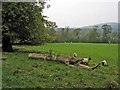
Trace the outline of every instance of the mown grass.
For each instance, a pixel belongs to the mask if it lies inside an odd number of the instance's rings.
[[[27,52],[21,52],[19,51],[11,53],[5,53],[4,51],[3,55],[7,57],[7,60],[3,61],[2,60],[2,64],[3,74],[2,72],[3,78],[3,88],[53,88],[60,88],[58,87],[65,88],[74,88],[72,87],[79,88],[93,88],[118,87],[118,45],[116,44],[89,44],[69,43],[50,43],[52,44],[48,44],[41,46],[14,46],[15,49],[18,49],[24,51],[29,51]],[[61,64],[54,62],[43,60],[29,60],[27,56],[28,56],[28,52],[40,52],[44,53],[50,51],[48,50],[53,50],[53,54],[56,54],[54,55],[60,54],[64,56],[69,56],[73,54],[74,52],[78,54],[78,57],[89,57],[89,55],[92,59],[88,65],[92,66],[98,63],[102,60],[104,59],[108,61],[109,66],[107,67],[100,66],[98,69],[94,70],[85,70],[83,69],[70,67],[63,64]],[[39,66],[36,68],[31,66],[36,63]]]

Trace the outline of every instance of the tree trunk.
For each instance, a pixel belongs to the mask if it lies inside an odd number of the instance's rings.
[[[10,36],[8,35],[3,35],[2,42],[2,51],[5,52],[13,52],[12,44],[11,44],[10,40]]]

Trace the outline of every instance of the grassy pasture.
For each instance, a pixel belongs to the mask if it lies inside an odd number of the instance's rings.
[[[3,68],[2,76],[3,76],[2,80],[3,88],[50,88],[54,87],[54,88],[58,87],[69,88],[75,87],[76,88],[101,88],[110,87],[115,88],[113,87],[118,87],[118,45],[116,44],[96,44],[88,43],[90,44],[78,43],[51,43],[41,46],[14,46],[15,49],[18,49],[18,51],[11,53],[4,52],[3,55],[7,57],[7,60],[2,61],[2,70]],[[73,54],[74,52],[78,54],[78,57],[89,57],[89,55],[92,59],[88,65],[92,66],[98,63],[104,59],[108,61],[109,66],[107,67],[100,66],[98,69],[94,70],[85,70],[83,69],[70,67],[63,64],[60,64],[55,62],[39,60],[29,60],[27,56],[28,56],[28,52],[40,52],[45,53],[43,52],[48,52],[50,49],[53,50],[53,54],[57,55],[58,54],[65,56],[69,56]],[[39,66],[36,68],[31,66],[36,63]],[[20,52],[22,51],[28,51],[26,52]]]

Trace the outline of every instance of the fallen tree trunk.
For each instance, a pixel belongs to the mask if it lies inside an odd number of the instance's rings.
[[[40,59],[44,60],[48,57],[47,56],[46,54],[40,54],[34,53],[30,53],[28,56],[29,59]]]
[[[98,63],[97,65],[90,67],[92,66],[89,66],[81,64],[69,65],[69,66],[73,67],[77,67],[82,69],[86,69],[93,70],[98,68],[96,67],[99,67],[101,63]]]
[[[95,69],[99,66],[100,66],[101,63],[99,63],[95,66],[91,67],[86,65],[80,64],[77,63],[82,60],[80,58],[78,59],[76,58],[64,57],[59,56],[57,57],[53,55],[41,54],[34,53],[30,53],[28,56],[29,59],[39,59],[43,60],[56,61],[56,62],[65,64],[69,66],[76,67],[84,69],[94,70]]]

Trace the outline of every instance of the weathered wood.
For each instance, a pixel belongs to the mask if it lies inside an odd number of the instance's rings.
[[[68,60],[69,60],[69,64],[75,65],[76,64],[80,61],[80,59],[71,57],[69,57]]]
[[[81,64],[77,64],[74,66],[84,69],[88,69],[93,70],[97,68],[99,66],[100,66],[101,63],[98,63],[97,65],[90,67],[92,66],[89,66]]]
[[[47,59],[45,60],[56,61],[56,56],[54,55],[47,55],[46,58]]]
[[[68,57],[57,56],[57,57],[53,55],[41,54],[34,53],[30,53],[28,56],[29,59],[40,59],[45,60],[46,59],[47,60],[54,61],[65,64],[69,66],[81,68],[86,69],[93,70],[97,68],[101,63],[100,63],[95,66],[91,67],[86,65],[80,64],[77,63],[82,60],[82,58]]]
[[[44,60],[48,57],[47,56],[46,54],[40,54],[34,53],[30,53],[28,56],[29,59],[40,59]]]
[[[57,57],[53,55],[41,54],[34,53],[30,53],[28,56],[29,59],[37,59],[44,60],[55,61],[60,63],[67,64],[69,63],[68,57],[63,57],[59,56]]]
[[[60,56],[56,58],[56,61],[60,63],[67,64],[69,64],[69,61],[67,57],[62,57]]]

